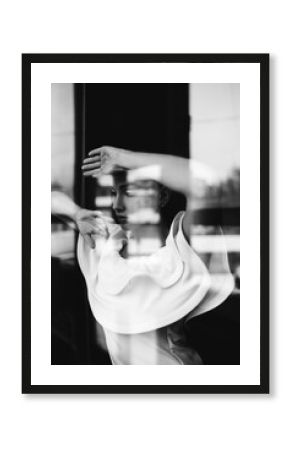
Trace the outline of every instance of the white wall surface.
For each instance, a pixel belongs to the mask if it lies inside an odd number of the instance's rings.
[[[1,124],[5,124],[1,132],[1,226],[2,248],[0,337],[1,347],[1,423],[0,444],[2,449],[70,449],[180,449],[186,448],[231,450],[289,448],[289,415],[290,385],[289,344],[290,340],[289,263],[289,122],[288,105],[290,94],[289,32],[287,2],[281,0],[258,2],[247,0],[233,2],[229,0],[199,2],[182,0],[178,2],[149,0],[141,3],[131,0],[103,2],[70,2],[62,1],[40,2],[27,0],[6,2],[1,11]],[[21,395],[21,302],[20,258],[21,98],[21,52],[271,52],[271,148],[272,200],[271,223],[272,227],[271,262],[272,269],[271,342],[271,396],[262,395],[130,396],[109,396]]]
[[[51,86],[51,180],[52,184],[58,184],[68,194],[73,197],[75,157],[75,134],[74,111],[74,97],[73,84],[67,83],[53,83]]]
[[[190,113],[191,117],[190,138],[190,151],[193,158],[205,164],[213,170],[216,174],[222,178],[230,174],[233,169],[240,167],[240,88],[239,84],[231,83],[196,83],[190,85]]]

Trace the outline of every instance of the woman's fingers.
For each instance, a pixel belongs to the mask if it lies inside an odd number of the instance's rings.
[[[104,231],[106,230],[106,225],[103,223],[92,222],[86,221],[82,221],[79,223],[81,230],[81,232],[87,233],[91,233],[95,232]]]
[[[103,223],[104,224],[109,223],[113,223],[114,221],[112,218],[104,214],[103,212],[94,210],[82,210],[77,220],[84,223],[88,223],[92,225],[99,223]]]
[[[89,152],[89,156],[101,155],[102,150],[103,148],[101,147],[99,148],[93,149],[93,150]]]
[[[97,169],[93,170],[83,171],[83,174],[84,176],[99,175],[103,172],[102,171],[101,169]]]
[[[88,156],[84,159],[82,167],[83,175],[86,176],[92,176],[97,177],[103,174],[110,173],[114,166],[115,165],[114,150],[112,147],[106,147],[104,146],[93,150],[89,152]]]
[[[107,227],[108,223],[113,223],[113,220],[110,218],[105,219],[101,217],[102,218],[91,218],[80,221],[80,225],[84,228],[83,229],[90,233],[96,231],[102,231],[107,232]]]
[[[87,219],[88,217],[88,219],[96,217],[103,217],[104,214],[100,211],[94,210],[90,210],[82,209],[81,211],[80,220]]]
[[[103,212],[99,211],[93,211],[93,212],[92,216],[96,219],[94,220],[100,221],[98,220],[105,222],[113,223],[115,221],[112,218],[104,214]]]
[[[97,156],[88,158],[85,158],[83,161],[83,163],[86,163],[97,162],[101,160],[101,155],[98,156],[97,154]]]
[[[112,218],[105,215],[101,211],[81,209],[78,213],[77,219],[77,223],[80,234],[81,234],[90,248],[95,248],[95,239],[97,236],[107,238],[108,236],[108,224],[112,223],[114,222]]]
[[[92,214],[94,222],[95,223],[103,223],[105,226],[107,222],[112,223],[115,221],[112,218],[104,214],[103,212],[99,211],[94,211],[94,214]]]
[[[102,172],[100,172],[101,168],[101,156],[100,152],[97,152],[100,154],[97,154],[93,157],[88,158],[84,159],[83,163],[81,167],[84,176],[97,175],[98,175]],[[99,151],[99,149],[94,150],[97,151]]]
[[[96,162],[89,164],[90,163],[83,164],[81,167],[82,170],[95,169],[97,169],[101,167],[101,162]]]
[[[84,176],[91,176],[96,178],[104,174],[109,174],[118,167],[118,159],[117,157],[119,153],[118,149],[112,147],[104,146],[93,150],[89,152],[88,156],[83,160],[82,167],[82,171]]]
[[[88,229],[87,226],[84,230],[81,226],[79,230],[81,235],[85,238],[89,235],[92,240],[93,238],[93,236],[98,236],[107,237],[108,233],[106,229],[104,229],[96,227]]]

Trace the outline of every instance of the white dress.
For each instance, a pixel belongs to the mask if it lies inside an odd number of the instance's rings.
[[[113,364],[202,364],[201,358],[196,352],[185,345],[182,333],[182,325],[184,321],[210,310],[223,302],[233,289],[233,278],[229,270],[226,249],[222,252],[212,266],[213,270],[207,268],[201,259],[188,243],[182,231],[182,221],[184,213],[180,211],[174,219],[165,245],[152,255],[131,260],[122,257],[119,253],[127,237],[119,225],[110,225],[110,236],[100,251],[97,244],[95,249],[89,248],[82,236],[79,236],[78,247],[78,256],[79,264],[86,281],[89,302],[94,316],[104,330],[109,353]]]

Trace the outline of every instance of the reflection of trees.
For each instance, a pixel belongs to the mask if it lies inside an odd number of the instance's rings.
[[[199,196],[194,195],[194,197],[198,197],[199,201],[206,204],[206,206],[218,206],[235,207],[239,206],[240,202],[240,169],[235,167],[227,178],[215,184],[204,184],[203,189],[199,189]]]

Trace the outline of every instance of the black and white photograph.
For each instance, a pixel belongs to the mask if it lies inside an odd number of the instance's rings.
[[[260,180],[260,159],[267,158],[267,75],[267,55],[253,57],[217,55],[214,62],[205,55],[190,55],[175,59],[169,55],[144,59],[104,57],[92,54],[87,66],[76,56],[70,62],[60,55],[49,74],[33,55],[23,55],[23,73],[31,77],[31,230],[32,250],[31,281],[31,304],[23,298],[24,315],[32,317],[24,323],[24,392],[267,392],[267,315],[260,301],[260,239],[267,259],[267,241],[263,243],[260,228],[260,185],[263,198],[261,205],[267,210],[267,179]],[[46,268],[38,276],[37,237],[39,221],[44,222],[45,252],[40,253]],[[36,154],[39,133],[48,137],[42,154]],[[42,179],[42,197],[35,187],[38,176]],[[37,303],[32,300],[39,290],[47,292]],[[46,311],[46,324],[40,324],[36,319]],[[24,152],[30,152],[28,140],[24,139]],[[31,348],[28,353],[26,336],[31,336]],[[127,76],[127,66],[135,67]],[[46,55],[38,55],[43,64]],[[47,66],[55,61],[52,54]],[[76,71],[68,71],[70,64]]]
[[[240,364],[239,323],[240,224],[239,219],[240,194],[239,133],[239,84],[52,84],[52,360],[52,364]],[[82,134],[76,143],[75,135]]]

